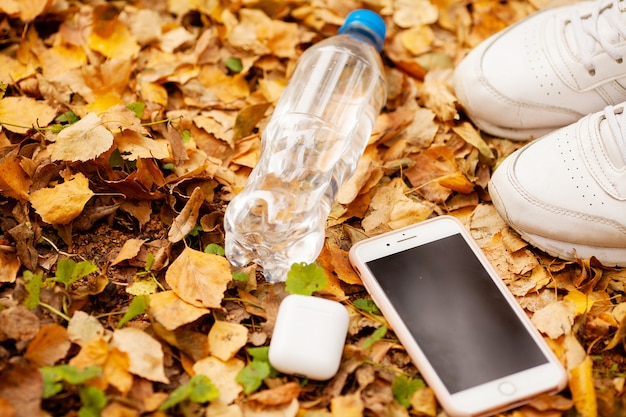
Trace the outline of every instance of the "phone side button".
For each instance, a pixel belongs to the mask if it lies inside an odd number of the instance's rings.
[[[504,395],[508,396],[512,395],[516,393],[516,389],[515,385],[509,382],[502,382],[498,387],[500,393]]]

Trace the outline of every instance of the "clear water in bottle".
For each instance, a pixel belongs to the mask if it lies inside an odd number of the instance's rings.
[[[376,13],[359,9],[348,16],[339,34],[314,45],[303,54],[262,135],[262,147],[260,159],[252,171],[244,188],[228,205],[224,219],[226,256],[233,265],[240,266],[255,263],[263,267],[265,278],[271,282],[284,281],[293,262],[314,262],[324,245],[326,220],[339,188],[353,173],[371,134],[375,120],[386,100],[386,86],[379,52],[385,36],[384,22]]]

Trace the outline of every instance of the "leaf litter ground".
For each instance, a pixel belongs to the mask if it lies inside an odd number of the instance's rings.
[[[601,266],[594,258],[565,263],[531,248],[501,221],[491,206],[486,186],[495,165],[522,144],[482,135],[462,116],[449,81],[455,64],[484,38],[550,3],[541,1],[475,2],[398,0],[325,2],[255,0],[228,2],[155,1],[101,2],[55,0],[5,1],[0,6],[0,230],[0,416],[157,416],[162,415],[253,416],[437,416],[442,410],[347,262],[347,249],[360,239],[442,214],[452,214],[465,224],[569,371],[569,388],[557,395],[537,398],[506,416],[624,416],[626,305],[623,301],[626,272]],[[315,265],[299,265],[287,284],[268,285],[255,267],[232,269],[223,256],[222,213],[233,195],[241,189],[260,152],[260,136],[302,50],[336,31],[350,9],[369,7],[384,16],[390,33],[383,52],[390,95],[354,177],[341,189],[327,225],[327,244]],[[267,348],[281,299],[295,291],[341,301],[350,311],[350,326],[340,370],[330,381],[318,382],[278,373],[267,362]]]

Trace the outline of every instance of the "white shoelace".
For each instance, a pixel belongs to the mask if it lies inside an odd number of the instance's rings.
[[[591,14],[581,15],[574,13],[570,20],[573,26],[573,30],[583,66],[593,75],[595,72],[595,66],[593,62],[593,56],[598,45],[613,59],[618,62],[622,62],[624,58],[621,51],[614,44],[620,38],[626,38],[626,20],[622,16],[626,11],[621,9],[620,4],[623,0],[614,0],[610,1],[596,1],[596,6]]]
[[[622,106],[607,106],[604,110],[604,114],[612,135],[621,152],[624,161],[626,161],[626,109]]]

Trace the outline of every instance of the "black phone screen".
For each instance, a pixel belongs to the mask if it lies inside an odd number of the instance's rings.
[[[378,259],[367,262],[368,266],[414,338],[451,394],[549,362],[511,308],[460,233],[448,237]]]

